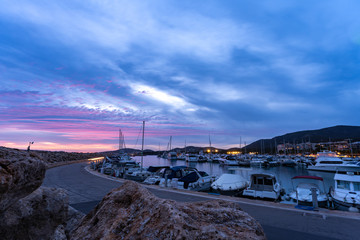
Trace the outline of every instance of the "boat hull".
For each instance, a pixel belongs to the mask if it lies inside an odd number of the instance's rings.
[[[280,193],[273,191],[261,191],[250,189],[245,189],[242,194],[243,196],[256,198],[260,198],[276,200],[279,199],[280,195]]]
[[[356,167],[342,166],[309,166],[308,165],[307,170],[316,171],[333,172],[343,173],[350,172],[356,172],[360,171],[360,167]]]
[[[350,207],[354,207],[360,210],[360,203],[356,204],[356,203],[345,202],[340,200],[333,197],[332,196],[331,200],[333,204],[334,209],[346,211],[348,211]]]

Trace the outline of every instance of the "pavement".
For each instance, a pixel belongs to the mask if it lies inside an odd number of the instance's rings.
[[[323,209],[317,212],[297,209],[290,205],[259,200],[234,197],[213,195],[206,193],[201,193],[183,190],[165,189],[158,186],[151,186],[143,185],[147,188],[155,195],[161,198],[170,199],[181,202],[187,202],[204,201],[218,199],[229,201],[239,204],[242,209],[256,219],[262,226],[268,239],[270,240],[274,239],[278,240],[287,239],[295,240],[300,239],[316,240],[329,239],[359,239],[360,233],[360,213],[354,213]],[[88,168],[89,163],[83,162],[48,169],[42,186],[63,188],[68,191],[70,205],[86,214],[94,208],[109,191],[122,185],[125,180],[113,178],[105,175],[100,174]]]

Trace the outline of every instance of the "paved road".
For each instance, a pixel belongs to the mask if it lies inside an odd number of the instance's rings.
[[[279,240],[286,239],[296,240],[305,239],[311,240],[334,239],[359,239],[360,233],[360,215],[338,216],[332,212],[317,213],[297,210],[290,208],[279,208],[272,205],[257,204],[259,201],[244,201],[240,198],[231,198],[231,201],[237,202],[243,210],[247,212],[261,223],[269,240],[275,239]],[[66,189],[69,193],[69,200],[71,205],[82,212],[87,213],[93,209],[97,204],[111,189],[119,187],[121,183],[102,178],[89,173],[84,168],[88,163],[79,163],[50,169],[46,172],[46,176],[43,185],[50,187],[58,187]],[[169,192],[161,189],[149,189],[152,193],[161,198],[171,199],[184,202],[199,201],[208,200],[215,197],[210,195],[199,195],[190,193]]]

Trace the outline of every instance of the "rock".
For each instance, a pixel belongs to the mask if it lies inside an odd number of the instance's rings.
[[[30,152],[0,147],[0,213],[5,210],[18,200],[30,194],[42,184],[43,179],[45,175],[45,164],[34,154]]]
[[[191,203],[179,203],[172,200],[159,199],[137,183],[128,181],[122,186],[106,195],[93,211],[86,216],[71,236],[71,239],[184,239],[266,239],[261,225],[236,205],[225,201],[211,201]]]
[[[79,224],[85,215],[82,212],[78,211],[70,206],[68,206],[68,212],[67,216],[66,225],[65,231],[67,235],[71,235],[73,231],[77,228]]]
[[[54,234],[53,235],[50,239],[53,240],[67,240],[67,235],[66,237],[65,229],[63,225],[59,225],[55,230]]]
[[[60,225],[65,225],[67,220],[68,200],[68,196],[65,190],[60,189],[40,187],[30,195],[18,201],[1,214],[0,215],[0,233],[1,239],[38,239],[36,240],[45,239],[50,239],[53,237],[61,237],[62,235]]]

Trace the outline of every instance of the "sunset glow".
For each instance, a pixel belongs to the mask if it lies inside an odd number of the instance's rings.
[[[139,148],[139,134],[142,122],[146,121],[145,134],[145,148],[165,150],[171,136],[173,136],[173,147],[182,147],[186,145],[209,146],[209,137],[216,148],[228,148],[251,143],[261,138],[270,138],[290,132],[322,128],[337,125],[359,125],[360,88],[358,63],[360,59],[358,38],[360,26],[357,8],[360,2],[350,1],[352,7],[335,0],[323,2],[295,1],[151,1],[55,1],[45,2],[41,0],[12,2],[4,0],[0,5],[0,146],[26,149],[29,142],[35,141],[31,149],[89,152],[116,150],[118,146],[118,130],[122,129],[127,147]]]

